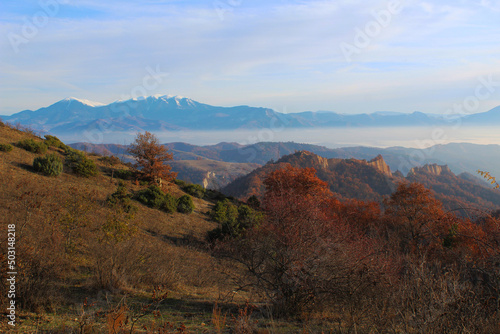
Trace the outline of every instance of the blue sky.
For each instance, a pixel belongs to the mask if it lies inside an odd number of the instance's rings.
[[[243,0],[171,1],[154,0],[144,1],[51,0],[27,1],[4,0],[0,4],[0,114],[9,114],[26,109],[36,109],[70,96],[107,103],[139,95],[169,94],[186,96],[201,102],[222,106],[245,105],[269,107],[281,112],[329,110],[345,113],[385,111],[443,113],[474,95],[483,77],[497,84],[469,112],[483,112],[500,104],[500,1],[486,0],[402,1],[350,0],[327,1]],[[161,73],[153,80],[151,72]]]

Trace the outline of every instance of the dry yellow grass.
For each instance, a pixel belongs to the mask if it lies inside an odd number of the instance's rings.
[[[118,182],[104,172],[110,167],[100,162],[95,154],[89,156],[101,170],[98,176],[89,178],[78,177],[65,168],[63,174],[57,177],[47,177],[34,172],[32,168],[33,159],[38,155],[14,146],[10,153],[0,152],[0,217],[7,218],[2,220],[2,232],[7,224],[16,224],[18,231],[19,257],[27,256],[18,260],[29,265],[42,265],[53,277],[46,283],[54,294],[53,299],[39,308],[39,312],[49,309],[64,314],[61,309],[72,309],[83,302],[84,297],[98,298],[108,293],[95,285],[97,272],[107,270],[121,280],[120,289],[111,293],[149,294],[155,285],[164,285],[171,291],[171,295],[180,300],[194,300],[214,302],[218,297],[231,291],[234,287],[217,268],[218,264],[204,245],[205,234],[217,226],[209,220],[207,214],[214,203],[193,197],[196,209],[192,214],[187,215],[179,213],[169,214],[145,206],[134,201],[137,211],[130,223],[138,227],[135,235],[125,241],[114,244],[104,241],[102,228],[109,217],[117,214],[106,203],[106,198],[116,190]],[[0,143],[14,144],[23,139],[31,138],[37,141],[42,139],[6,126],[0,126]],[[177,198],[185,194],[177,185],[170,184],[166,190]],[[132,192],[145,188],[125,180],[127,188]],[[54,152],[64,158],[62,149],[49,148],[48,154]],[[29,316],[19,320],[21,325],[32,323]],[[127,169],[126,165],[117,165],[110,168]],[[114,261],[112,266],[104,262],[109,258]]]

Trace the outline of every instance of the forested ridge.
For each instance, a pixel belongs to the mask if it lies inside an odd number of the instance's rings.
[[[437,199],[443,202],[445,208],[449,210],[467,209],[474,210],[495,210],[500,208],[500,194],[485,184],[481,184],[479,179],[473,180],[453,174],[447,166],[427,165],[421,168],[413,168],[406,177],[398,171],[391,171],[381,156],[375,157],[371,160],[345,159],[334,158],[326,159],[308,151],[300,151],[283,157],[276,162],[271,162],[236,180],[222,189],[223,193],[243,199],[253,196],[262,197],[265,191],[264,180],[270,172],[286,166],[315,168],[318,177],[327,183],[329,188],[338,198],[376,201],[380,203],[395,190],[399,182],[417,182],[432,190]]]

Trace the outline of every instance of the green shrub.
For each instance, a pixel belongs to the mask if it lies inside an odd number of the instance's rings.
[[[218,191],[211,189],[205,189],[205,194],[204,198],[215,202],[217,201],[221,201],[227,198],[228,197]]]
[[[188,183],[182,180],[177,179],[173,182],[177,185],[185,192],[190,195],[198,198],[202,198],[205,196],[206,190],[201,185],[193,184]]]
[[[211,219],[220,224],[218,227],[207,234],[207,239],[212,242],[218,239],[223,239],[226,237],[238,237],[242,235],[245,230],[253,226],[258,225],[262,217],[262,213],[253,209],[247,205],[243,205],[237,206],[227,199],[225,199],[216,203],[210,214]]]
[[[72,167],[73,171],[80,176],[85,177],[97,176],[98,172],[97,167],[93,161],[87,158],[83,158],[85,159],[80,160],[77,164]]]
[[[13,150],[13,149],[12,145],[8,144],[1,144],[0,142],[0,151],[3,152],[9,152]]]
[[[78,175],[84,177],[89,177],[94,176],[98,174],[98,170],[96,165],[91,159],[87,158],[85,154],[82,152],[68,148],[66,151],[67,156],[66,157],[66,161],[69,167]]]
[[[140,202],[148,206],[156,209],[160,209],[165,200],[165,194],[157,185],[153,185],[148,188],[140,191],[136,194],[135,199]]]
[[[215,205],[210,214],[211,219],[220,224],[221,224],[226,221],[227,209],[225,205],[224,201],[218,201]]]
[[[194,184],[190,184],[183,187],[182,188],[186,193],[192,196],[199,198],[203,198],[205,194],[205,189],[200,185]]]
[[[256,209],[260,208],[260,202],[258,198],[254,195],[252,195],[247,201],[247,203],[251,208]]]
[[[224,223],[228,222],[232,223],[236,221],[238,217],[238,208],[228,200],[226,199],[218,201],[210,213],[211,219],[220,224],[224,224]]]
[[[53,147],[57,148],[66,149],[67,146],[60,140],[55,136],[47,135],[45,135],[45,138],[44,143],[49,147]]]
[[[242,229],[238,221],[239,212],[238,207],[229,201],[230,200],[225,199],[217,202],[212,211],[210,215],[213,220],[220,224],[215,230],[209,231],[207,235],[207,239],[211,242],[224,239],[227,236],[235,237],[241,234]]]
[[[133,171],[127,170],[123,170],[119,169],[121,170],[115,170],[114,172],[114,176],[117,178],[125,180],[130,180],[133,176],[134,175]]]
[[[55,154],[51,154],[44,157],[38,157],[34,159],[33,166],[34,170],[48,176],[57,176],[61,174],[63,170],[63,164],[61,159]]]
[[[177,211],[178,201],[175,197],[169,194],[166,194],[163,202],[161,205],[160,209],[165,212],[168,213],[173,213]]]
[[[183,195],[178,199],[177,210],[178,212],[182,213],[189,214],[193,212],[195,207],[191,196],[187,195]]]
[[[112,194],[107,197],[107,203],[112,207],[118,207],[122,209],[127,213],[131,213],[135,212],[137,208],[132,204],[131,199],[131,195],[127,191],[125,184],[121,180],[118,184],[117,190]]]
[[[255,216],[255,211],[250,207],[246,205],[242,205],[238,207],[238,217],[237,219],[240,229],[244,230],[250,227],[252,224],[254,220]]]
[[[47,145],[43,142],[38,142],[32,139],[27,139],[19,141],[19,142],[15,145],[26,150],[27,151],[35,153],[40,154],[46,153],[47,149]]]
[[[175,178],[174,183],[177,185],[182,188],[188,185],[187,184],[185,181],[177,179],[176,180]]]
[[[67,146],[64,148],[64,152],[67,156],[68,155],[74,152],[78,152],[77,150],[70,147],[71,146]]]
[[[140,191],[139,191],[134,198],[138,201],[150,207],[161,210],[168,213],[173,213],[177,211],[178,203],[177,199],[169,194],[165,194],[157,185],[153,185],[148,188]]]

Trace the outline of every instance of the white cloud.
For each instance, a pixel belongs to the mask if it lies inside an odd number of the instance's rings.
[[[141,83],[148,67],[160,66],[170,76],[150,94],[180,94],[213,104],[251,104],[281,108],[287,104],[290,111],[325,109],[362,112],[370,112],[372,108],[402,111],[408,105],[415,109],[432,112],[456,98],[456,92],[466,91],[474,78],[498,69],[500,23],[494,10],[499,5],[487,0],[454,2],[448,1],[404,1],[405,7],[355,58],[353,63],[347,63],[339,48],[340,43],[352,43],[357,31],[373,20],[372,12],[387,9],[387,1],[249,1],[233,2],[223,1],[227,6],[222,19],[211,1],[156,1],[143,2],[83,0],[63,9],[26,44],[20,45],[20,53],[13,53],[6,37],[11,32],[20,33],[23,26],[22,16],[29,18],[39,9],[36,5],[0,19],[1,52],[0,112],[13,112],[28,108],[37,108],[68,96],[74,96],[107,102],[115,101]],[[442,101],[429,94],[440,91]]]

